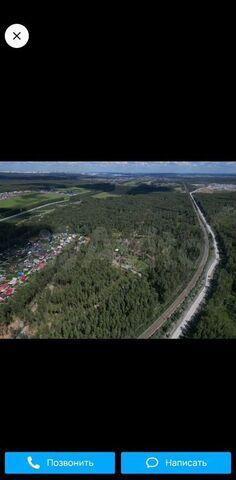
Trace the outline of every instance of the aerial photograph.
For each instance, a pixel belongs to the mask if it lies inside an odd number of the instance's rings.
[[[133,339],[142,340],[229,339],[236,338],[236,161],[170,161],[0,161],[0,339]]]

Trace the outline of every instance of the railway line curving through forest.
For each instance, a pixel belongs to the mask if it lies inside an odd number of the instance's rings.
[[[195,211],[204,236],[204,249],[202,258],[194,275],[188,284],[169,307],[161,314],[157,320],[152,323],[138,338],[141,339],[148,339],[154,336],[156,333],[165,323],[179,308],[187,298],[203,274],[209,258],[209,235],[212,237],[214,250],[214,258],[209,264],[205,276],[204,286],[201,289],[194,300],[189,306],[179,324],[172,329],[169,338],[176,339],[180,337],[182,333],[182,329],[189,323],[204,300],[209,286],[212,280],[215,270],[220,258],[219,251],[215,235],[211,227],[208,223],[205,217],[195,201],[193,194],[199,190],[195,190],[189,194],[193,207]]]

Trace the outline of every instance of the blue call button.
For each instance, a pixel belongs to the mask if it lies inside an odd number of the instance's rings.
[[[115,453],[111,452],[101,452],[97,453],[93,452],[30,452],[20,452],[16,453],[12,452],[7,452],[5,455],[5,473],[8,474],[115,474]]]
[[[122,453],[121,462],[121,468],[122,474],[231,474],[231,453],[227,452],[174,452],[176,453],[168,452],[129,452],[125,453]]]

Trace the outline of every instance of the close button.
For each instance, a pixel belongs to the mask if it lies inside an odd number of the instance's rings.
[[[8,45],[13,48],[20,48],[26,45],[29,39],[29,33],[27,29],[24,25],[20,24],[12,24],[6,29],[5,34],[5,40]]]

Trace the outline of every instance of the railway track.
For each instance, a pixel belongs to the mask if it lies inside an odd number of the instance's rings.
[[[192,194],[191,192],[189,195],[195,212],[204,235],[204,250],[202,258],[194,275],[188,284],[181,293],[167,309],[161,314],[159,318],[150,325],[138,338],[141,339],[148,339],[154,336],[155,334],[165,323],[178,309],[188,296],[191,292],[200,278],[203,273],[205,267],[209,256],[209,239],[207,230],[203,219],[204,217],[199,214],[197,206]]]

